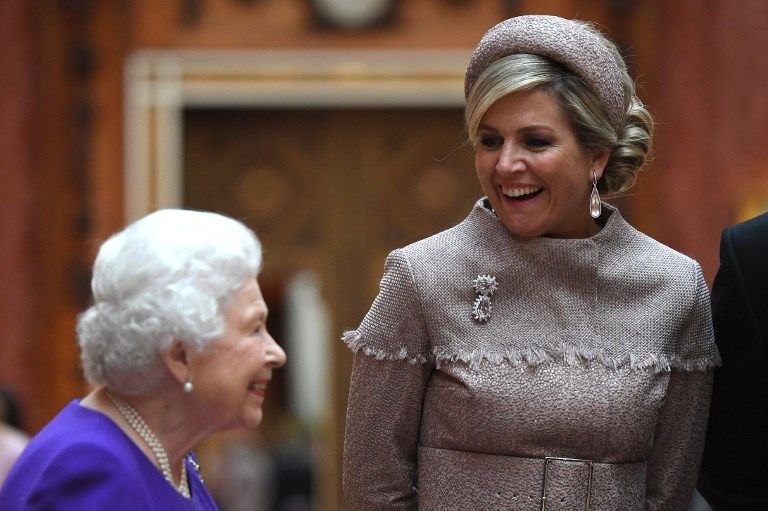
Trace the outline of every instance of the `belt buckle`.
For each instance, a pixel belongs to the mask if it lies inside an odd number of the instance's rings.
[[[545,511],[547,496],[547,482],[549,463],[552,461],[559,461],[575,463],[585,463],[588,467],[588,475],[587,488],[584,511],[589,511],[593,476],[593,462],[589,460],[571,458],[553,457],[545,457],[544,461],[545,461],[542,486],[541,511]]]

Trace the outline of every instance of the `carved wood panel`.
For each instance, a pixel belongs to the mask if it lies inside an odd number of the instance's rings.
[[[351,109],[309,110],[305,109],[213,110],[187,110],[184,116],[184,207],[219,211],[241,219],[256,231],[264,246],[264,268],[260,278],[268,302],[278,299],[280,287],[293,273],[308,267],[319,273],[325,298],[331,308],[333,339],[338,339],[343,330],[358,326],[377,291],[387,252],[448,227],[464,218],[481,192],[474,170],[473,155],[465,140],[460,109]],[[328,410],[327,441],[328,458],[333,462],[320,477],[338,492],[341,469],[341,450],[351,356],[339,339],[330,348],[332,410]],[[337,495],[324,498],[325,503],[338,501]]]
[[[432,234],[463,219],[481,192],[475,173],[471,148],[465,143],[460,110],[454,109],[223,110],[195,109],[184,112],[184,204],[188,207],[214,209],[242,219],[255,229],[265,245],[265,273],[285,275],[305,266],[329,273],[337,264],[333,257],[339,249],[355,253],[356,267],[365,268],[361,260]]]

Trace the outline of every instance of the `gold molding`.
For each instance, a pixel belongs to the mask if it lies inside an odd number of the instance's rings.
[[[125,81],[125,218],[130,221],[159,208],[181,206],[183,185],[182,137],[184,107],[254,108],[263,107],[305,108],[406,107],[460,107],[464,104],[463,91],[464,70],[471,50],[267,50],[241,51],[189,50],[183,51],[143,50],[131,54],[126,64]]]

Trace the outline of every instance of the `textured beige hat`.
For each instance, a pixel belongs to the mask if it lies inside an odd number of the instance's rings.
[[[609,48],[600,36],[574,21],[550,15],[526,15],[508,19],[494,26],[483,36],[470,59],[465,76],[465,98],[469,96],[472,87],[481,73],[494,61],[512,54],[535,54],[552,59],[570,70],[578,76],[590,87],[602,104],[614,129],[619,130],[623,125],[625,118],[625,101],[623,83],[627,73],[624,61],[618,62]]]

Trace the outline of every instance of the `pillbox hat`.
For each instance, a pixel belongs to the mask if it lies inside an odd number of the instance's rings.
[[[465,76],[465,98],[467,97],[480,74],[494,61],[512,54],[535,54],[552,59],[580,77],[595,94],[600,101],[614,129],[619,130],[625,121],[626,101],[623,83],[629,78],[623,60],[612,52],[608,42],[597,33],[590,30],[579,22],[549,15],[525,15],[508,19],[494,26],[483,36],[470,59]]]

